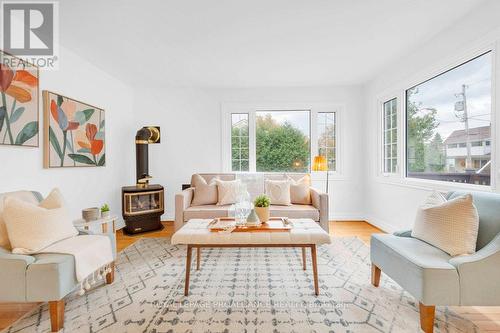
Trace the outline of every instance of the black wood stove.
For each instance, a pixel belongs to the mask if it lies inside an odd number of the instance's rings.
[[[160,127],[143,127],[136,133],[136,185],[122,187],[122,213],[126,226],[124,230],[127,234],[131,234],[162,229],[161,217],[164,213],[164,189],[161,185],[153,184],[149,184],[149,180],[152,178],[149,174],[148,144],[153,144],[160,143]]]

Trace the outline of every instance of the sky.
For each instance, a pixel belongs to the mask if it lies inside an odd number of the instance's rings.
[[[416,86],[418,89],[418,93],[411,96],[410,100],[421,104],[420,109],[433,108],[437,109],[437,119],[440,123],[437,129],[444,141],[454,130],[465,129],[464,123],[459,121],[456,116],[454,110],[455,102],[462,100],[461,96],[456,97],[455,94],[461,93],[463,84],[467,85],[466,91],[469,120],[469,127],[471,128],[491,125],[491,85],[492,63],[491,51],[435,78]]]

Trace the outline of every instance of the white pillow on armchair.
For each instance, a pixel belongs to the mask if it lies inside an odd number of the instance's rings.
[[[34,204],[10,197],[4,198],[4,210],[3,215],[7,231],[12,248],[12,253],[21,254],[30,254],[35,253],[52,244],[58,241],[78,235],[78,232],[74,226],[64,205],[62,197],[58,189],[54,189],[38,206]]]

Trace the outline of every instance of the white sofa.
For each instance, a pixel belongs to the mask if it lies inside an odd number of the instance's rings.
[[[294,204],[290,206],[284,206],[270,205],[270,212],[271,216],[283,216],[291,218],[310,218],[319,223],[323,229],[328,232],[329,228],[328,208],[328,194],[316,189],[310,187],[311,195],[311,205],[300,205]],[[186,222],[190,219],[201,218],[205,219],[229,216],[229,209],[231,205],[220,206],[218,205],[212,205],[192,206],[191,204],[194,194],[193,180],[191,186],[175,196],[175,230],[178,230]],[[246,184],[252,200],[257,196],[264,193],[264,179],[285,179],[286,175],[296,180],[300,179],[307,174],[301,173],[279,173],[265,174],[211,173],[199,174],[209,183],[214,177],[223,180],[230,180],[239,179]]]

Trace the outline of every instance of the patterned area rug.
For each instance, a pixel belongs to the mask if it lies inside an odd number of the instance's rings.
[[[120,253],[117,266],[116,280],[112,285],[97,287],[82,297],[75,295],[66,298],[65,332],[264,332],[419,332],[418,305],[412,297],[383,274],[380,288],[373,288],[370,283],[369,248],[357,238],[334,238],[332,245],[318,247],[320,297],[314,296],[310,256],[308,251],[308,271],[301,270],[301,249],[204,249],[202,255],[201,270],[192,269],[190,296],[183,296],[186,251],[184,246],[171,246],[168,239],[152,238],[140,240]],[[479,331],[473,324],[443,307],[438,307],[435,332],[474,332]],[[46,304],[15,324],[7,332],[48,332],[51,328]]]

